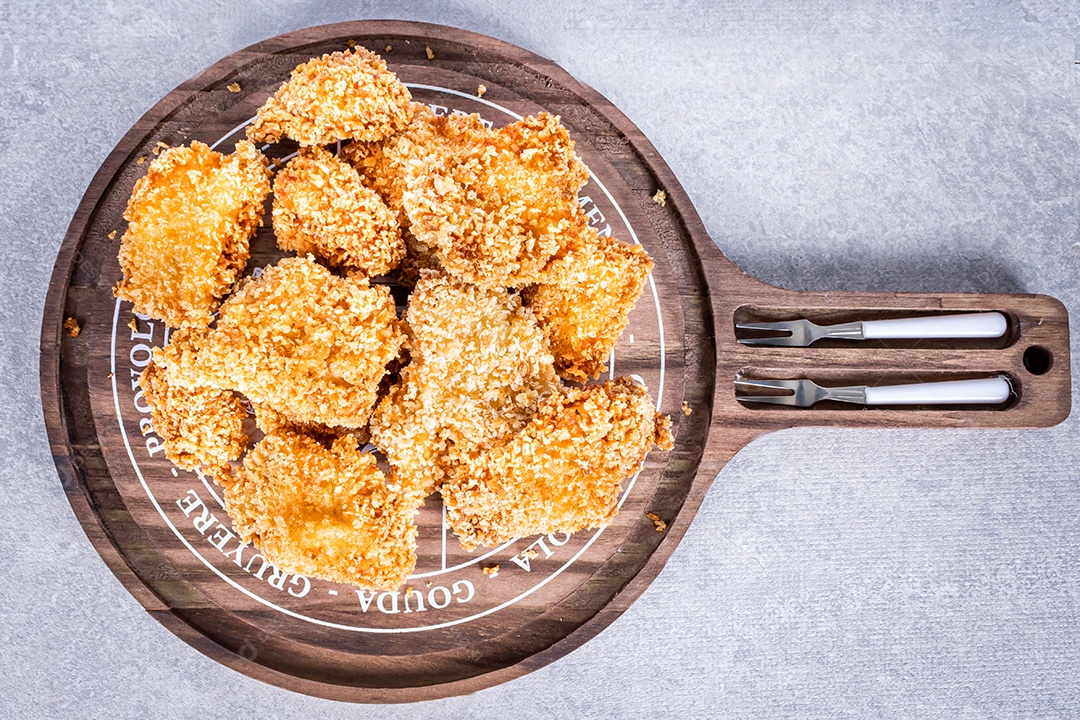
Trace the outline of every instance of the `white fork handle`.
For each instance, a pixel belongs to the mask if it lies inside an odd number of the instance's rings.
[[[1011,394],[1011,384],[1003,375],[992,378],[876,387],[867,387],[865,393],[866,405],[957,404],[999,404],[1005,402]]]
[[[1003,335],[1007,327],[1006,317],[998,312],[984,312],[967,314],[928,316],[921,317],[866,321],[862,323],[863,338],[872,339],[959,338],[995,338]]]

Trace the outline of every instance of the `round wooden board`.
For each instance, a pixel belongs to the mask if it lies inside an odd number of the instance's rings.
[[[169,94],[143,117],[112,152],[87,190],[58,256],[44,316],[41,367],[43,405],[60,478],[83,527],[113,572],[156,618],[200,651],[248,675],[297,691],[342,700],[373,702],[414,701],[470,692],[525,674],[568,653],[613,621],[652,581],[685,531],[714,476],[733,454],[763,432],[796,425],[1038,426],[1057,423],[1070,412],[1067,318],[1061,303],[1043,296],[792,293],[765,285],[741,273],[714,247],[678,183],[640,131],[606,100],[542,57],[491,38],[435,25],[382,21],[335,24],[273,38],[230,56]],[[561,116],[592,174],[579,199],[597,230],[644,246],[655,261],[654,273],[613,356],[612,375],[637,375],[675,424],[676,446],[672,452],[652,451],[642,471],[624,485],[620,514],[602,531],[521,539],[498,548],[465,553],[446,529],[437,496],[429,499],[420,515],[419,565],[405,588],[395,593],[373,593],[280,572],[235,538],[221,505],[219,488],[165,461],[136,380],[153,347],[166,342],[168,329],[114,299],[111,289],[121,275],[116,260],[127,197],[160,142],[170,146],[199,140],[229,152],[258,107],[299,62],[358,43],[382,54],[417,99],[442,112],[476,113],[497,126],[543,109]],[[1001,407],[851,409],[824,405],[810,411],[736,402],[731,383],[736,372],[759,377],[805,376],[871,384],[1007,373],[1018,392]],[[823,322],[981,309],[1001,309],[1011,318],[1009,335],[997,341],[878,343],[871,347],[753,348],[736,343],[734,322],[803,315]],[[268,223],[254,238],[249,272],[279,258]],[[65,318],[74,318],[82,329],[75,338],[61,329]],[[293,149],[284,144],[266,149],[271,157],[285,158]],[[1032,352],[1052,362],[1032,373]],[[668,195],[663,206],[652,199],[658,188]],[[647,512],[668,523],[660,532]]]

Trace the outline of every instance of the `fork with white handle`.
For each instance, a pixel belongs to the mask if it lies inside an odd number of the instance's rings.
[[[961,314],[928,316],[855,322],[824,326],[818,325],[805,319],[773,322],[740,323],[735,327],[743,330],[776,331],[788,333],[780,336],[753,338],[740,338],[738,342],[746,344],[798,347],[806,347],[823,338],[832,338],[852,340],[879,339],[924,339],[995,338],[1003,336],[1007,328],[1007,319],[999,311]]]
[[[808,379],[747,379],[736,375],[736,399],[740,401],[777,404],[801,407],[809,407],[823,400],[829,400],[874,406],[883,405],[945,405],[972,404],[995,405],[1004,403],[1012,395],[1012,385],[1006,376],[1000,375],[994,377],[964,380],[884,386],[858,386],[824,387]],[[739,392],[751,389],[784,390],[784,395],[752,395]]]

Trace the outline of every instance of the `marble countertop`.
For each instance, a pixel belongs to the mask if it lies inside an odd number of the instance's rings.
[[[130,126],[163,95],[223,56],[278,33],[322,23],[369,18],[400,18],[448,24],[503,39],[550,58],[615,103],[652,141],[680,180],[720,249],[744,270],[772,284],[807,290],[1046,293],[1080,317],[1080,72],[1078,8],[1071,2],[878,3],[833,1],[621,2],[273,2],[227,3],[187,0],[164,7],[124,0],[88,6],[29,0],[0,6],[0,238],[0,397],[6,442],[0,448],[0,555],[6,560],[0,600],[0,713],[9,717],[400,717],[417,718],[756,717],[1048,717],[1080,714],[1080,449],[1077,413],[1056,427],[1036,430],[789,430],[754,441],[722,470],[685,538],[653,585],[613,626],[565,658],[520,679],[469,696],[407,706],[359,707],[307,697],[263,684],[215,663],[170,634],[118,583],[94,550],[67,503],[50,456],[38,394],[38,334],[53,260],[72,215],[95,170]]]

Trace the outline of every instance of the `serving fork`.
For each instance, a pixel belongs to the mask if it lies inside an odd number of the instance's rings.
[[[915,317],[882,320],[862,321],[822,326],[805,319],[771,322],[754,322],[737,324],[736,328],[744,330],[775,331],[789,333],[785,335],[757,338],[741,338],[737,341],[744,344],[798,347],[806,347],[823,338],[832,338],[852,340],[877,339],[984,338],[1002,337],[1007,329],[1007,321],[1004,315],[998,312],[974,313]]]
[[[808,379],[748,379],[737,375],[735,381],[737,400],[744,402],[770,403],[800,407],[809,407],[824,400],[866,405],[936,405],[979,404],[996,405],[1004,402],[1012,395],[1012,387],[1007,377],[1003,375],[987,378],[951,381],[883,386],[857,386],[824,387]],[[784,395],[758,395],[740,394],[740,390],[752,389],[784,390]]]

